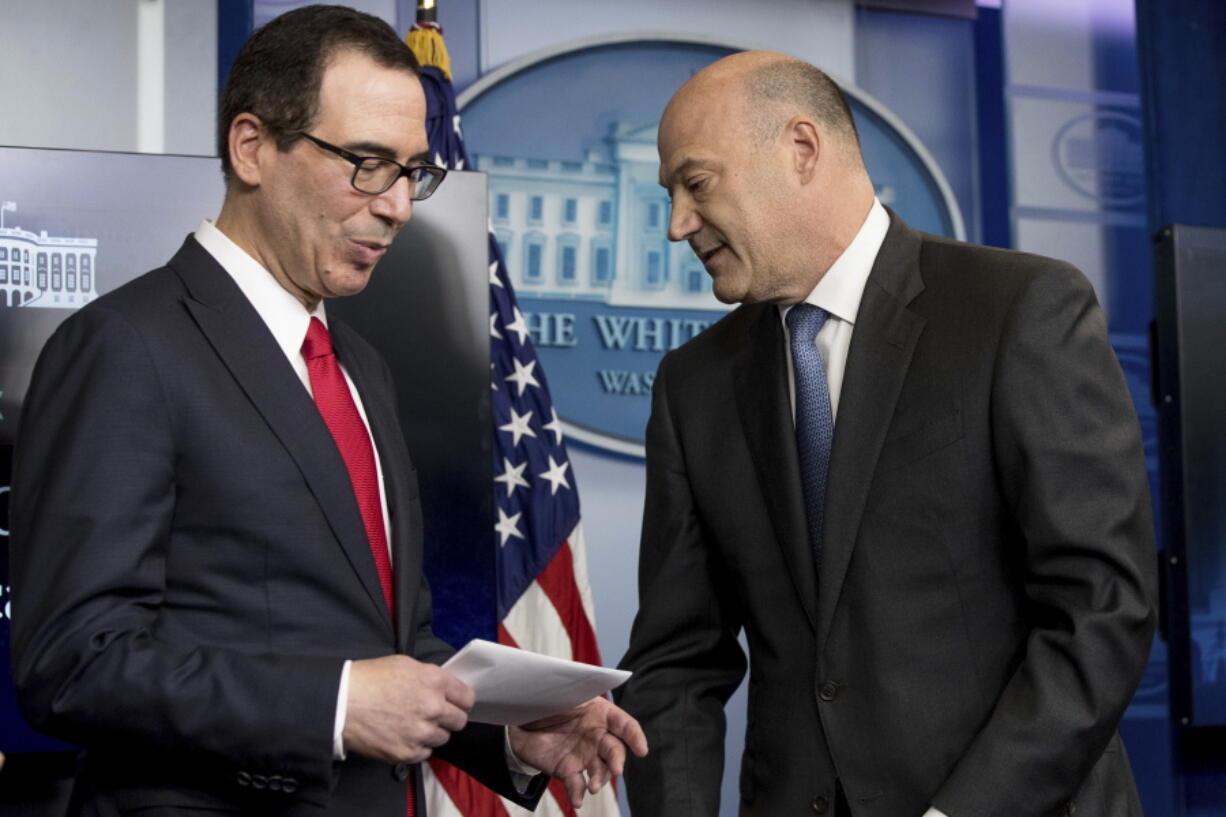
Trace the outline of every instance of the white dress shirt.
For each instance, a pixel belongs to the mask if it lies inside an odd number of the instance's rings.
[[[814,339],[825,365],[831,404],[832,420],[836,420],[842,383],[856,318],[868,278],[889,227],[889,216],[879,200],[875,199],[863,224],[850,244],[836,260],[805,299],[806,303],[825,309],[830,315]],[[795,378],[790,348],[790,336],[785,319],[792,306],[781,306],[778,311],[784,323],[784,344],[793,419],[795,415]],[[943,813],[931,807],[922,817],[947,817]]]

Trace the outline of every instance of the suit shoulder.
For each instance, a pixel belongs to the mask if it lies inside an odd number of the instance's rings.
[[[661,367],[678,368],[689,371],[701,371],[708,366],[725,366],[735,352],[744,346],[752,329],[768,312],[775,312],[775,306],[768,304],[753,304],[739,306],[676,349],[666,354],[661,362]]]
[[[925,286],[932,288],[948,287],[956,288],[962,298],[972,301],[979,297],[995,300],[1012,300],[1029,292],[1042,291],[1059,292],[1093,297],[1093,287],[1083,273],[1072,264],[1058,259],[1022,251],[978,245],[923,233],[919,263]]]
[[[687,359],[698,358],[712,354],[719,355],[742,344],[752,329],[768,311],[776,312],[776,308],[769,304],[749,304],[738,306],[676,349],[669,353],[666,357],[678,357]]]
[[[168,269],[163,267],[141,275],[102,295],[68,315],[54,330],[44,346],[40,359],[56,347],[82,348],[103,337],[148,337],[156,333],[154,329],[171,315],[181,289],[177,284],[177,277]]]
[[[136,326],[163,316],[165,308],[180,300],[185,291],[179,278],[167,265],[145,273],[105,293],[75,312],[65,322],[76,320],[97,320],[108,314],[120,314]]]
[[[1024,251],[980,245],[929,234],[922,234],[920,263],[926,272],[931,269],[941,269],[964,274],[988,273],[993,275],[1024,279],[1036,277],[1071,278],[1084,278],[1083,274],[1073,265],[1065,261]]]

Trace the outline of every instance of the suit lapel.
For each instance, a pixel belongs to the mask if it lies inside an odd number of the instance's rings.
[[[364,352],[365,344],[348,325],[330,315],[329,321],[337,354],[353,381],[361,397],[381,464],[392,538],[394,597],[396,601],[396,640],[398,651],[406,653],[410,650],[422,571],[422,542],[416,532],[421,529],[417,506],[410,501],[415,489],[415,479],[404,453],[407,449],[400,427],[390,389],[376,359]]]
[[[823,540],[823,557],[818,590],[818,634],[820,646],[828,634],[854,547],[875,467],[916,345],[925,321],[906,307],[924,289],[919,268],[920,235],[891,213],[891,224],[868,279],[856,321],[844,377],[830,462]]]
[[[735,390],[744,432],[773,527],[796,591],[812,627],[817,632],[817,580],[813,554],[809,544],[788,388],[783,333],[777,310],[772,304],[753,308],[759,312],[750,329],[749,341],[734,365]]]
[[[298,466],[368,595],[390,624],[364,527],[345,465],[321,416],[253,306],[248,302],[231,278],[194,239],[189,239],[169,263],[184,282],[191,296],[185,302],[188,310],[219,357]]]

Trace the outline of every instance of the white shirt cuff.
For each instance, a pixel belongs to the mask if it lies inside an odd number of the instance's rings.
[[[946,817],[948,816],[934,807],[930,807],[924,814],[922,817]]]
[[[347,696],[350,672],[352,661],[346,660],[343,665],[338,692],[333,738],[333,760],[346,760],[346,755],[343,742],[343,733],[347,711]]]
[[[506,760],[512,783],[519,794],[525,795],[533,777],[543,772],[522,761],[515,755],[511,744],[508,730],[504,730],[504,743]]]

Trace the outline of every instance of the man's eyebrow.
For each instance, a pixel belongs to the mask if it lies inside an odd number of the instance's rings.
[[[394,158],[396,154],[392,148],[384,144],[370,141],[357,141],[347,143],[343,146],[348,150],[361,155],[371,155],[389,158]]]
[[[396,152],[390,147],[382,143],[363,141],[346,144],[344,147],[354,153],[365,156],[376,156],[398,161]],[[427,149],[412,156],[407,160],[406,164],[428,162],[430,158],[429,150]]]

